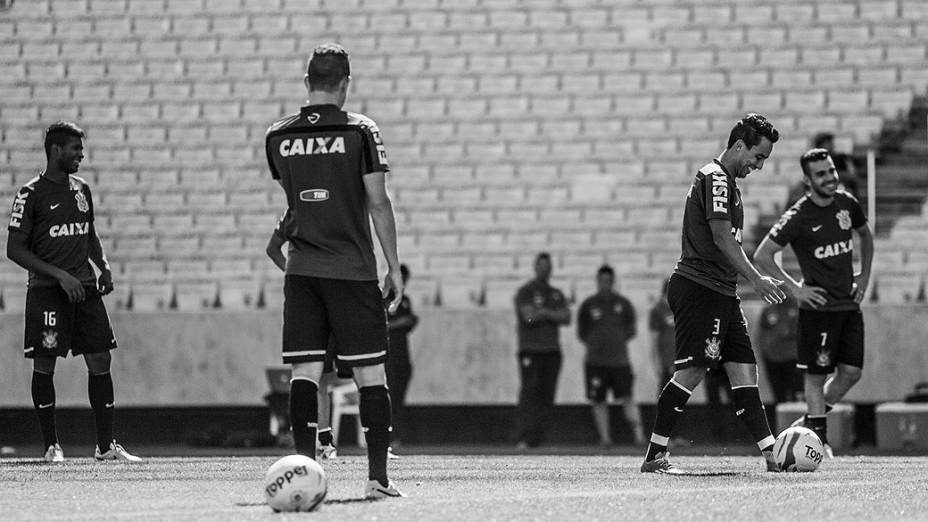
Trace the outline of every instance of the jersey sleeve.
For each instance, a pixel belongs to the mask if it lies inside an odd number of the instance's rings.
[[[365,169],[363,174],[367,174],[375,172],[389,172],[390,170],[383,141],[382,136],[374,120],[366,119],[361,128],[364,144],[364,161]]]
[[[84,181],[82,189],[85,193],[89,209],[88,214],[88,221],[92,223],[95,221],[95,209],[91,191],[89,184]]]
[[[867,224],[867,217],[857,199],[850,195],[848,195],[852,228],[857,229]]]
[[[785,246],[789,244],[795,239],[798,219],[796,207],[792,207],[785,212],[781,216],[777,223],[773,225],[768,233],[768,237],[775,243],[781,246]]]
[[[713,170],[703,177],[704,189],[706,220],[711,220],[716,219],[732,221],[731,206],[734,201],[733,187],[729,182],[726,174],[720,170]]]
[[[34,223],[34,218],[35,196],[32,190],[26,187],[22,187],[14,197],[9,220],[8,231],[20,231],[28,235],[32,230]]]
[[[526,305],[534,305],[532,295],[528,287],[524,286],[517,290],[517,292],[514,301],[516,308],[518,309]]]
[[[277,237],[285,241],[288,241],[294,225],[294,219],[290,207],[283,212],[278,221],[273,232]]]

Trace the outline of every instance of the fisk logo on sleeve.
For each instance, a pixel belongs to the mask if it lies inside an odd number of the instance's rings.
[[[26,199],[29,195],[29,191],[21,191],[16,196],[12,208],[9,226],[11,227],[18,228],[21,226],[21,221],[23,217],[23,213],[25,210]]]
[[[729,191],[727,178],[724,173],[712,174],[712,185],[711,189],[712,193],[712,211],[715,212],[728,213]]]

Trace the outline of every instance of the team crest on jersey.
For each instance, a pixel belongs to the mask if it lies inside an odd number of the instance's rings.
[[[719,339],[715,336],[712,337],[705,340],[706,344],[705,355],[708,359],[715,360],[720,360],[720,343]]]
[[[590,310],[590,314],[592,319],[597,321],[601,319],[603,315],[602,311],[598,308],[591,308]]]
[[[79,211],[84,212],[89,212],[89,205],[87,200],[82,190],[75,193],[75,198],[77,202],[77,206]]]
[[[826,367],[830,365],[831,360],[829,351],[827,349],[823,349],[817,352],[816,360],[816,364],[821,367]]]
[[[307,120],[312,124],[314,124],[318,122],[321,116],[317,113],[311,113],[311,114],[307,116]]]
[[[48,350],[55,350],[58,346],[58,332],[54,330],[47,330],[43,332],[42,347]]]
[[[850,214],[848,210],[842,210],[837,212],[836,216],[839,225],[842,230],[849,230],[852,225]]]
[[[623,312],[624,308],[622,304],[617,303],[617,304],[614,305],[614,311],[616,314],[620,314]]]
[[[544,305],[544,298],[541,293],[537,292],[536,291],[533,295],[533,301],[534,305],[540,307]]]

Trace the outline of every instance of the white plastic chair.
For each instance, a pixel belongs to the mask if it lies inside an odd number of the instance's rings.
[[[331,399],[331,424],[333,440],[337,442],[338,438],[342,415],[351,415],[356,417],[357,437],[359,447],[366,448],[366,441],[360,419],[359,404],[359,394],[356,386],[353,382],[348,384],[343,384],[332,387],[330,391]]]

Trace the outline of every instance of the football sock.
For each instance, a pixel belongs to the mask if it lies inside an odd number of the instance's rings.
[[[361,423],[363,427],[368,450],[369,480],[376,480],[384,486],[388,486],[387,471],[387,458],[391,425],[391,403],[389,393],[386,387],[382,386],[368,386],[360,388],[359,410]]]
[[[89,401],[93,412],[96,425],[97,444],[102,454],[108,451],[113,438],[114,398],[114,391],[112,378],[110,373],[95,375],[90,373],[88,381],[88,389]]]
[[[318,414],[317,383],[308,379],[298,377],[291,380],[290,387],[289,412],[291,426],[296,452],[314,459],[316,450],[316,434]]]
[[[34,371],[32,379],[32,395],[33,401],[38,417],[43,438],[44,444],[43,450],[54,444],[58,443],[55,418],[55,401],[56,399],[53,378],[53,374],[48,374]]]
[[[666,451],[670,436],[677,421],[691,395],[692,391],[685,388],[671,379],[665,386],[659,397],[656,416],[645,460],[649,461],[653,460],[657,454]]]
[[[828,444],[827,435],[827,415],[807,415],[807,427],[811,429],[819,438],[823,444]]]
[[[735,414],[745,424],[761,451],[770,451],[775,441],[768,424],[765,409],[761,400],[757,385],[732,386],[732,401],[735,408]]]
[[[318,435],[319,441],[322,446],[334,445],[333,437],[331,427],[323,430],[319,430]]]

